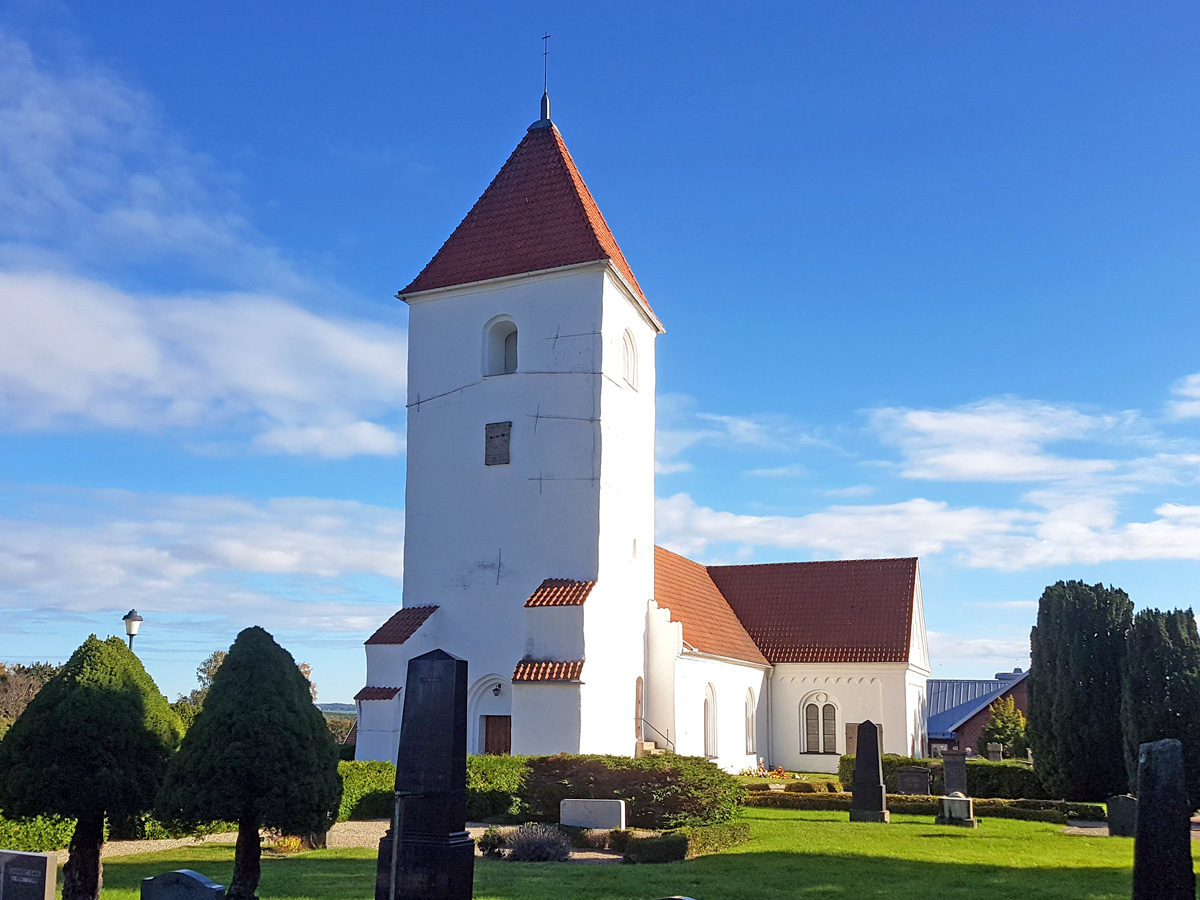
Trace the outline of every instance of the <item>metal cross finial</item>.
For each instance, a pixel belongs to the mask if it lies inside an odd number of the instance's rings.
[[[544,43],[544,50],[543,54],[544,58],[544,91],[548,91],[548,41],[551,36],[548,32],[544,34],[542,39]]]

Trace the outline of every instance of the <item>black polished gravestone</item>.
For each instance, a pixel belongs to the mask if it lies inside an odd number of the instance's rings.
[[[56,887],[57,859],[55,854],[0,850],[0,900],[54,900]]]
[[[1138,786],[1138,806],[1134,849],[1133,900],[1195,900],[1196,882],[1192,863],[1190,825],[1191,809],[1186,788],[1181,743],[1174,738],[1141,744],[1139,751]]]
[[[1108,830],[1110,836],[1135,837],[1137,816],[1138,802],[1136,798],[1130,795],[1116,795],[1108,798],[1106,802]]]
[[[919,795],[928,796],[931,792],[931,771],[928,767],[912,766],[906,766],[896,769],[897,793],[905,795]]]
[[[466,831],[466,722],[467,662],[439,649],[409,660],[397,763],[395,812],[392,827],[380,842],[375,900],[468,900],[472,897],[475,844]]]
[[[946,750],[942,754],[944,783],[943,789],[946,796],[958,793],[964,796],[970,796],[967,783],[966,758],[966,752],[957,750]]]
[[[185,869],[181,869],[142,879],[140,891],[140,900],[225,900],[225,888],[197,872]]]
[[[886,796],[882,773],[882,765],[877,726],[868,720],[858,725],[856,755],[852,786],[852,803],[850,813],[850,822],[890,822],[890,815],[886,807]]]

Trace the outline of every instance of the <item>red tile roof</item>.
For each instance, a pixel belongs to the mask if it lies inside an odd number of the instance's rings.
[[[525,607],[578,606],[584,603],[596,583],[595,581],[577,581],[562,579],[545,579],[539,587],[524,604]]]
[[[474,206],[420,274],[400,292],[400,296],[441,288],[594,261],[610,260],[650,315],[654,316],[636,279],[568,151],[556,127],[531,128]]]
[[[659,547],[655,547],[655,579],[654,598],[660,607],[670,608],[672,621],[681,622],[683,627],[683,640],[693,648],[704,653],[762,664],[767,661],[714,583],[704,566]]]
[[[394,698],[402,690],[398,687],[383,687],[365,686],[352,698],[357,701],[389,700]]]
[[[350,730],[345,738],[341,743],[345,746],[356,746],[357,738],[357,718],[356,718]]]
[[[366,640],[364,644],[402,644],[438,609],[436,605],[419,607],[403,608],[393,615]]]
[[[515,667],[512,678],[513,682],[575,681],[580,679],[584,661],[551,661],[523,659]]]
[[[905,662],[909,659],[914,597],[917,581],[917,558],[904,558],[707,567],[707,573],[770,663]]]

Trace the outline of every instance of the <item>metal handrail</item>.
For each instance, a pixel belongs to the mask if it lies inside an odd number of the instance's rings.
[[[668,745],[668,749],[673,753],[675,747],[674,743],[669,737],[665,735],[656,728],[643,717],[638,717],[634,720],[641,725],[643,729],[648,728],[661,738]],[[640,732],[644,738],[644,730]]]

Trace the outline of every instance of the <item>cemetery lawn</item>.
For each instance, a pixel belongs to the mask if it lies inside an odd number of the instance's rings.
[[[1044,898],[1086,898],[1090,900],[1127,900],[1131,893],[1132,839],[1066,836],[1057,825],[998,819],[985,820],[976,831],[934,826],[923,816],[894,816],[891,825],[848,823],[846,813],[750,808],[745,815],[753,830],[750,844],[687,862],[653,865],[518,863],[476,860],[475,900],[649,900],[679,894],[705,900],[794,900],[805,897],[904,898],[923,896],[969,900],[1040,900]],[[369,849],[336,849],[279,858],[264,855],[259,896],[267,900],[372,900],[375,852]],[[204,845],[105,860],[104,900],[137,900],[140,878],[179,868],[194,869],[227,886],[232,872],[233,845]]]

